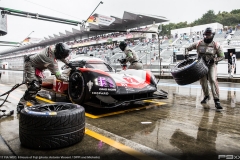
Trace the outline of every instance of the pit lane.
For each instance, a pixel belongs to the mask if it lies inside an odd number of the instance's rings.
[[[83,141],[73,146],[57,150],[47,151],[37,151],[22,147],[20,144],[18,136],[18,115],[14,112],[14,116],[1,118],[0,121],[0,140],[2,141],[0,147],[0,155],[42,155],[46,156],[73,155],[85,155],[99,156],[103,159],[158,159],[160,155],[166,159],[176,158],[181,159],[192,159],[199,157],[206,159],[218,159],[218,155],[235,155],[240,154],[240,135],[240,120],[239,116],[240,112],[240,101],[239,84],[227,83],[220,83],[220,99],[221,103],[224,108],[223,112],[216,112],[212,99],[209,104],[203,107],[200,103],[203,96],[200,86],[198,82],[187,86],[178,86],[174,81],[168,80],[160,80],[158,87],[170,93],[168,99],[164,99],[138,102],[133,105],[128,105],[117,108],[109,109],[96,109],[86,106],[86,135]],[[16,83],[21,82],[21,74],[10,74],[9,72],[8,77],[3,74],[0,83],[0,94],[10,89]],[[24,92],[25,86],[24,86],[11,93],[8,100],[2,109],[12,109],[16,110],[16,105]],[[42,103],[53,103],[46,99],[42,99]],[[62,101],[66,99],[61,96],[55,100]]]

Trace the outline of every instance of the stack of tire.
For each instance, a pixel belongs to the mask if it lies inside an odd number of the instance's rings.
[[[68,103],[56,103],[52,104],[41,104],[30,107],[26,107],[20,111],[19,130],[19,136],[21,144],[26,147],[36,149],[53,149],[65,147],[72,145],[79,142],[83,139],[85,132],[85,109],[81,106],[76,104]]]
[[[186,59],[180,62],[172,69],[171,73],[177,84],[181,85],[185,85],[190,84],[197,81],[207,74],[208,72],[208,68],[202,58],[192,57],[188,58],[190,59]]]

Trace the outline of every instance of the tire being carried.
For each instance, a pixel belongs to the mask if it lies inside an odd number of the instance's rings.
[[[85,132],[85,111],[83,107],[79,105],[70,103],[56,103],[52,104],[41,104],[30,107],[25,107],[27,108],[21,110],[19,124],[19,135],[20,141],[22,145],[29,148],[40,149],[53,149],[65,147],[72,145],[79,142],[83,139]]]
[[[197,81],[207,74],[208,72],[208,68],[202,58],[199,58],[199,59],[195,57],[193,58],[190,57],[188,60],[184,60],[180,62],[172,69],[171,73],[173,77],[177,83],[177,84],[181,85],[185,85],[190,84]]]

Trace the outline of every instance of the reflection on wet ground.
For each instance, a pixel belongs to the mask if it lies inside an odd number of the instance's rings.
[[[218,159],[218,155],[240,155],[240,89],[240,84],[226,83],[219,83],[220,89],[220,101],[224,109],[220,112],[216,112],[212,98],[207,105],[200,105],[203,95],[199,82],[185,86],[179,86],[172,80],[160,80],[158,87],[169,93],[168,99],[157,99],[150,102],[143,101],[111,109],[98,109],[87,106],[84,106],[87,113],[98,116],[106,114],[109,115],[97,118],[86,117],[86,123],[108,132],[126,139],[130,141],[150,148],[154,150],[174,157],[180,159]],[[19,146],[12,146],[19,144],[17,128],[18,128],[18,117],[16,113],[13,116],[0,119],[0,134],[9,144],[18,155],[25,154],[30,150],[23,149]],[[20,83],[22,79],[18,77],[21,75],[8,74],[11,78],[3,75],[0,84],[0,94],[7,90],[16,83]],[[18,101],[24,92],[25,86],[12,93],[5,105],[4,108],[9,109],[14,109]],[[93,141],[88,137],[76,147],[84,147],[80,144],[85,144],[90,146],[84,149],[94,152],[107,145],[99,141],[89,144],[85,140]],[[66,101],[66,97],[58,97],[56,101]],[[72,154],[78,151],[73,147]],[[54,150],[49,153],[55,154]],[[17,126],[7,128],[6,126]],[[61,150],[71,150],[69,148]],[[19,79],[19,82],[13,79]],[[1,97],[0,102],[3,101]],[[96,149],[95,151],[91,147]],[[156,155],[151,156],[156,157]]]

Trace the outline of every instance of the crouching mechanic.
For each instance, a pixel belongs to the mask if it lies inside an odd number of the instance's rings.
[[[219,43],[213,41],[214,36],[215,34],[212,29],[213,28],[206,28],[203,34],[204,39],[197,42],[193,44],[186,48],[186,53],[185,58],[188,58],[188,51],[195,49],[197,50],[198,56],[199,57],[203,58],[208,68],[208,73],[204,77],[200,79],[200,83],[202,87],[204,95],[204,99],[200,102],[203,104],[210,100],[208,82],[209,81],[211,88],[212,93],[214,100],[216,109],[222,109],[219,99],[219,89],[217,79],[217,68],[216,64],[220,61],[224,59],[224,53],[222,48],[219,44]]]
[[[27,89],[24,94],[22,98],[20,100],[18,104],[17,109],[18,113],[21,109],[23,109],[27,101],[29,101],[34,104],[34,105],[39,104],[36,99],[35,97],[37,94],[37,92],[41,90],[42,79],[43,77],[42,71],[46,69],[49,69],[51,73],[55,75],[57,79],[64,81],[68,81],[68,77],[61,75],[58,66],[57,60],[60,60],[66,64],[68,62],[64,59],[69,56],[70,50],[70,49],[66,44],[62,43],[59,43],[54,46],[50,46],[45,48],[44,50],[37,54],[25,57],[24,62],[24,73],[25,83],[27,87]]]
[[[126,64],[128,62],[130,62],[130,67],[129,65],[128,69],[137,69],[135,70],[143,69],[143,65],[141,61],[140,63],[137,53],[132,50],[128,48],[127,44],[124,42],[120,42],[119,48],[124,52],[126,56],[125,59],[120,60],[121,63]]]

